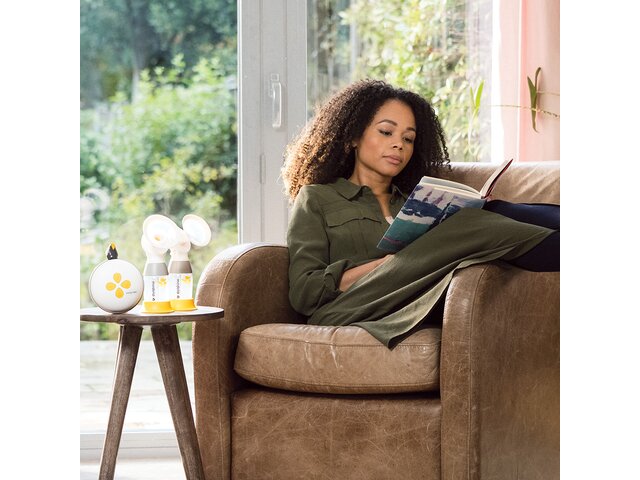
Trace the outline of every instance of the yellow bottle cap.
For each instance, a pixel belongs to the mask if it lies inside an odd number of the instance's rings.
[[[170,301],[172,308],[177,311],[184,311],[197,310],[193,299],[175,299]]]
[[[167,301],[144,301],[143,306],[142,313],[154,313],[158,314],[165,313],[170,313],[174,311],[171,305],[171,302]]]

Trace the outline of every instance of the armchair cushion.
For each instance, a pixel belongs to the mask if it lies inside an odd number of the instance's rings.
[[[372,394],[435,391],[439,390],[439,367],[441,328],[431,326],[419,330],[390,350],[362,328],[354,326],[327,326],[284,324],[266,324],[250,327],[241,333],[236,354],[234,369],[240,376],[254,383],[273,388],[303,392],[342,394]]]

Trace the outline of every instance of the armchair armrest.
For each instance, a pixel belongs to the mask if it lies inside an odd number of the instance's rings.
[[[291,308],[288,298],[288,250],[286,246],[261,243],[239,245],[226,249],[211,260],[201,275],[196,293],[196,301],[198,305],[219,307],[224,309],[224,319],[193,324],[193,353],[196,426],[206,479],[229,479],[230,473],[230,395],[247,382],[240,378],[233,370],[236,347],[239,335],[244,329],[254,325],[266,323],[299,323],[305,320]]]
[[[442,479],[524,478],[533,479],[559,479],[559,301],[560,273],[531,273],[499,262],[469,267],[456,272],[446,295],[443,322],[441,360],[442,442]]]

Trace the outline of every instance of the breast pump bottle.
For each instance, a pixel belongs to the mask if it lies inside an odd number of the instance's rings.
[[[163,215],[151,215],[144,220],[143,227],[143,234],[141,238],[141,245],[147,257],[143,274],[144,286],[143,313],[170,313],[174,311],[171,305],[169,290],[169,275],[164,256],[168,249],[175,243],[177,227],[173,221]]]
[[[170,248],[169,276],[171,307],[177,311],[196,310],[193,295],[193,277],[191,264],[188,255],[192,244],[198,246],[206,246],[211,238],[211,230],[206,221],[197,215],[189,214],[182,219],[182,229],[178,229],[174,243]]]

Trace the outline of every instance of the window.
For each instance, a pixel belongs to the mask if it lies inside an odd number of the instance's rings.
[[[120,257],[132,263],[142,272],[146,259],[140,245],[143,221],[149,215],[158,213],[168,216],[179,225],[184,214],[194,213],[207,220],[213,232],[209,246],[191,249],[189,256],[194,272],[194,286],[205,265],[218,251],[237,242],[236,37],[236,0],[185,1],[169,3],[150,0],[96,2],[91,0],[81,0],[81,23],[81,226],[81,307],[93,306],[87,290],[87,281],[93,268],[105,259],[105,251],[111,242],[115,243]],[[105,432],[107,422],[118,330],[116,324],[81,324],[81,432]],[[133,382],[131,402],[125,420],[124,432],[173,429],[149,332],[145,330]],[[185,324],[179,327],[180,339],[190,340],[192,326]],[[190,372],[190,345],[182,346],[186,371]],[[144,367],[146,357],[154,359],[146,373]],[[148,399],[157,399],[159,407]]]

